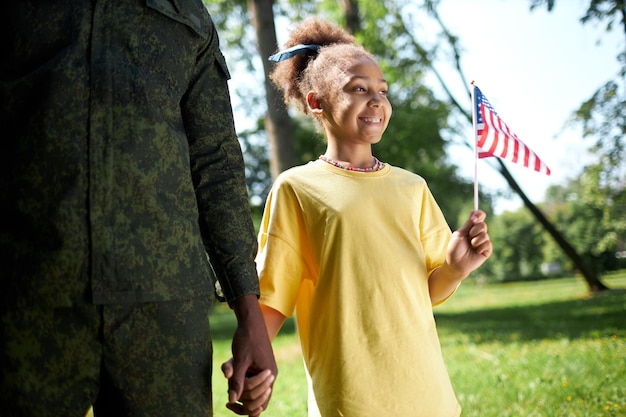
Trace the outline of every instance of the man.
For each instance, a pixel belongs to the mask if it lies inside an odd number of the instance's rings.
[[[214,299],[213,270],[239,322],[233,340],[234,372],[229,380],[230,400],[246,402],[235,409],[242,414],[258,414],[269,398],[269,385],[256,402],[241,397],[245,376],[269,370],[276,376],[276,365],[257,302],[258,282],[254,262],[256,239],[249,212],[241,150],[236,137],[227,84],[229,76],[213,23],[200,0],[62,1],[28,0],[1,4],[0,120],[3,137],[0,164],[0,199],[4,214],[0,229],[0,416],[83,416],[92,403],[96,416],[211,416],[211,346],[207,313]]]

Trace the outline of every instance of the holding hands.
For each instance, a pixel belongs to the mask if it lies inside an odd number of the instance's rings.
[[[275,377],[269,369],[267,369],[253,376],[245,377],[242,388],[241,393],[238,394],[234,389],[229,389],[229,394],[227,408],[239,415],[246,415],[252,417],[257,417],[266,409],[270,398]],[[224,376],[229,380],[229,386],[234,373],[233,362],[233,358],[221,365]]]
[[[242,296],[233,302],[234,310],[238,320],[238,326],[233,337],[232,349],[233,357],[222,365],[222,371],[228,380],[228,402],[227,407],[236,414],[257,417],[267,408],[271,395],[272,387],[278,371],[270,341],[256,295]]]

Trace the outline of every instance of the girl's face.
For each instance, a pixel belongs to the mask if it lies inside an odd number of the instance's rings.
[[[354,63],[341,73],[335,85],[337,88],[330,92],[329,100],[321,102],[323,123],[328,141],[335,141],[345,144],[349,143],[370,145],[379,142],[387,126],[392,113],[392,108],[387,96],[388,85],[378,64],[365,57],[354,61]]]

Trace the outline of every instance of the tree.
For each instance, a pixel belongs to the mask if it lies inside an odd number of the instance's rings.
[[[597,274],[582,258],[570,243],[566,240],[558,229],[547,218],[544,214],[526,195],[510,173],[503,162],[499,158],[495,158],[495,161],[498,166],[498,170],[513,191],[517,193],[522,200],[525,206],[533,215],[551,236],[563,251],[571,260],[582,274],[591,292],[607,290],[608,288],[599,278]],[[425,0],[425,8],[438,23],[442,31],[442,36],[448,40],[448,44],[452,50],[456,70],[467,89],[467,94],[470,95],[469,89],[469,85],[466,81],[460,63],[460,54],[458,46],[458,38],[451,33],[440,18],[437,12],[437,1],[433,0]],[[471,116],[464,107],[460,105],[446,85],[445,80],[439,75],[434,66],[431,58],[424,49],[424,59],[430,66],[435,73],[443,88],[450,100],[457,110],[459,114],[471,123],[472,119]],[[473,147],[473,144],[467,144],[468,146]]]
[[[298,161],[294,151],[293,139],[294,131],[291,119],[284,104],[281,94],[269,79],[271,68],[267,58],[261,60],[263,64],[264,81],[267,104],[267,114],[265,125],[270,144],[271,166],[272,177],[274,178],[281,172],[296,165]],[[273,10],[274,0],[248,0],[248,7],[252,15],[252,23],[256,30],[258,52],[261,57],[268,57],[276,51],[277,42]]]

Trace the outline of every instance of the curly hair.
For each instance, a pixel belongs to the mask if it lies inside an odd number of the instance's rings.
[[[355,38],[344,29],[338,25],[317,17],[312,17],[304,20],[293,28],[284,46],[288,48],[300,44],[312,44],[321,46],[317,53],[312,55],[298,55],[278,63],[270,75],[270,78],[283,93],[285,104],[294,103],[299,110],[306,114],[310,113],[305,99],[309,91],[315,90],[320,98],[328,98],[331,90],[341,73],[358,59],[368,58],[375,62],[375,58],[360,45],[355,44]]]

